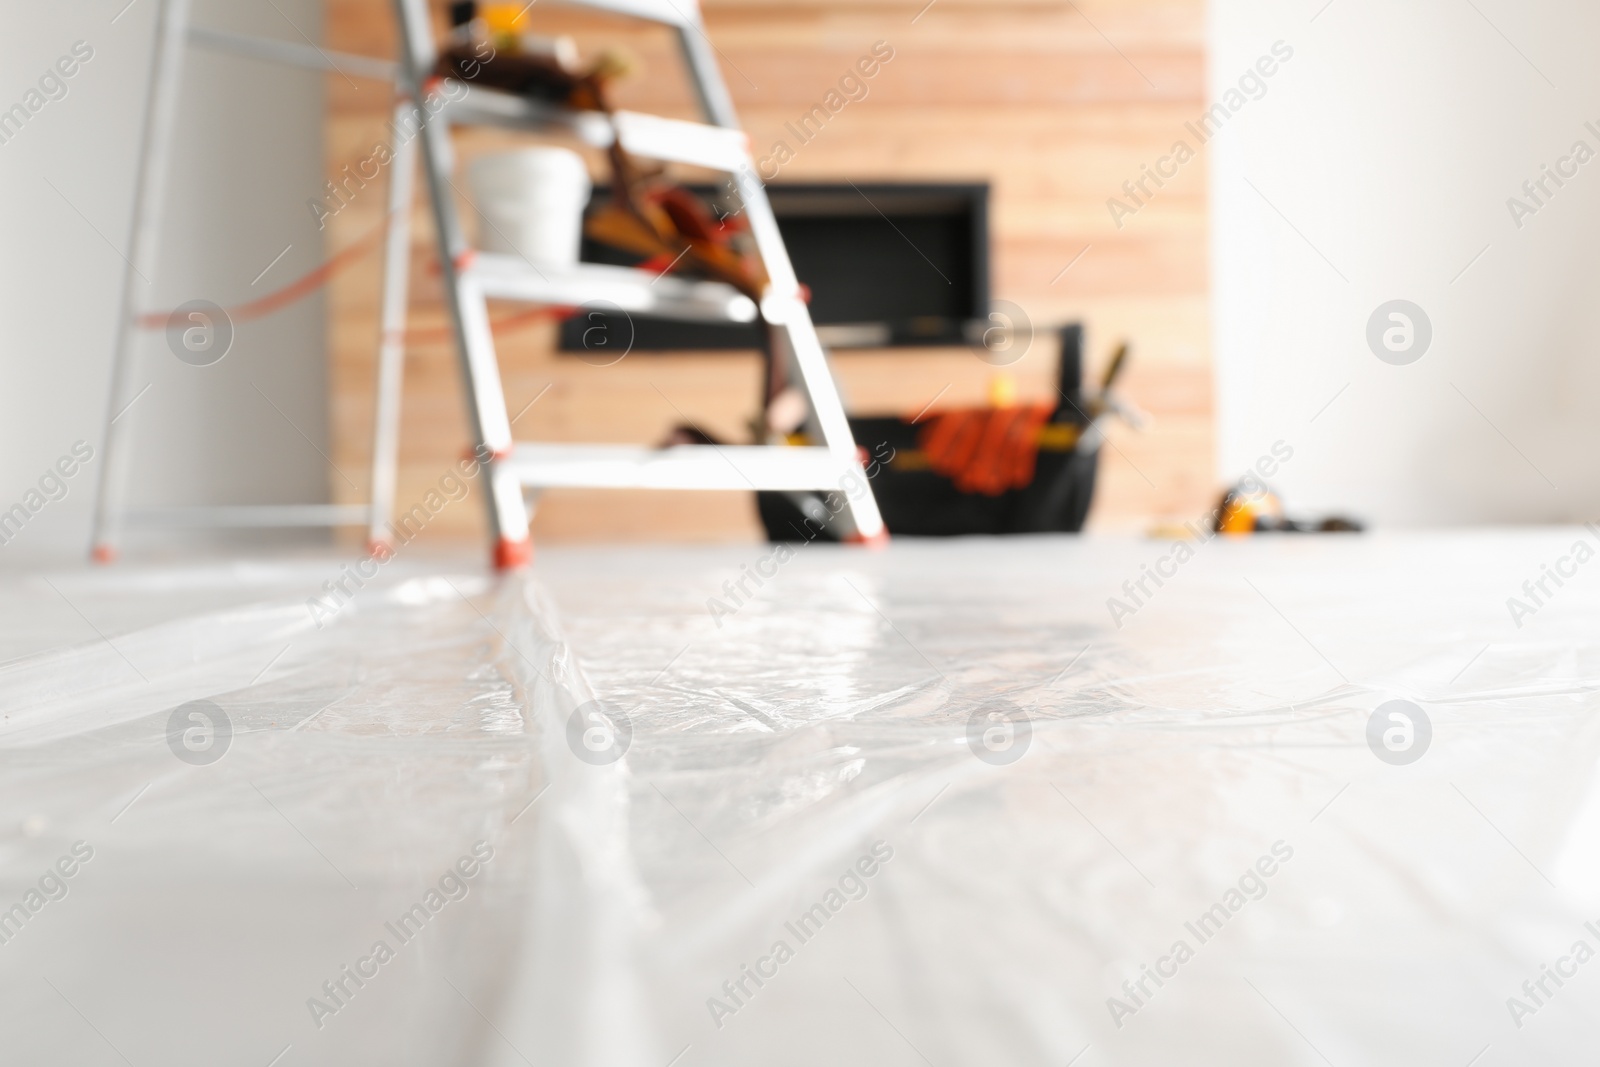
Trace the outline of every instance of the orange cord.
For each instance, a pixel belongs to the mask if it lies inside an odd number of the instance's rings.
[[[327,285],[332,278],[374,247],[387,230],[386,218],[350,245],[331,256],[321,264],[285,285],[257,299],[223,309],[234,324],[261,319],[308,296]],[[491,328],[498,332],[511,332],[545,319],[564,319],[572,316],[576,309],[561,307],[536,307],[491,321]],[[416,342],[449,340],[454,332],[448,327],[411,327],[406,330],[406,340]],[[135,320],[138,327],[148,330],[164,330],[173,311],[143,313]]]

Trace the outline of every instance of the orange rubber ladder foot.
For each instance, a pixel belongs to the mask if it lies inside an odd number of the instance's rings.
[[[512,571],[525,568],[531,564],[533,556],[533,544],[531,538],[520,540],[503,538],[496,544],[493,555],[493,565],[497,571]]]
[[[861,545],[871,549],[878,550],[886,548],[890,541],[890,535],[887,528],[882,528],[874,535],[869,538],[858,533],[852,534],[845,538],[845,543]]]

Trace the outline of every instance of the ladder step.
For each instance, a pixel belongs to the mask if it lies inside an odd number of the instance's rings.
[[[638,157],[708,168],[730,173],[750,166],[749,139],[742,130],[672,119],[645,113],[618,111],[613,116],[623,148]]]
[[[857,470],[854,464],[821,447],[681,445],[662,449],[622,445],[551,444],[517,444],[507,465],[525,487],[537,488],[629,488],[675,490],[846,490],[850,485],[846,478]]]
[[[479,252],[463,275],[490,297],[564,307],[590,307],[686,321],[751,323],[757,319],[757,307],[751,299],[725,283],[692,280],[622,267],[588,264],[562,269],[537,266],[517,256]]]
[[[274,39],[249,36],[219,29],[194,26],[188,29],[189,42],[198,47],[234,54],[266,62],[391,82],[396,78],[398,66],[394,61],[327,50],[319,47]]]
[[[637,112],[621,111],[613,113],[617,132],[626,151],[641,158],[692,165],[730,173],[750,165],[749,141],[744,131]],[[460,82],[459,90],[448,95],[457,97],[441,111],[451,123],[459,125],[488,125],[511,129],[539,131],[557,129],[569,131],[591,146],[607,149],[615,140],[611,123],[599,112],[578,111]]]

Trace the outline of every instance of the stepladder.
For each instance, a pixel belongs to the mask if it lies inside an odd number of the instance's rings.
[[[520,567],[531,560],[530,508],[548,489],[689,490],[835,494],[842,504],[838,516],[846,539],[877,543],[887,537],[831,371],[763,184],[759,179],[695,0],[561,0],[562,4],[655,22],[674,32],[704,121],[696,122],[538,98],[473,83],[440,59],[438,24],[428,0],[394,0],[401,40],[397,81],[407,109],[421,122],[415,144],[437,241],[440,279],[461,372],[473,449],[479,459],[494,564],[501,569]],[[752,444],[693,443],[657,447],[628,444],[515,443],[489,313],[490,299],[570,309],[599,307],[627,314],[693,321],[760,323],[767,342],[768,398],[781,383],[804,404],[798,445],[773,432]],[[583,263],[555,265],[474,249],[463,225],[452,128],[487,124],[537,136],[557,129],[611,155],[720,173],[737,204],[752,261],[747,280]],[[405,233],[403,225],[390,229],[374,458],[374,552],[385,551],[381,516],[392,502],[404,307]],[[396,157],[391,222],[405,214],[412,161]]]
[[[139,385],[149,368],[141,363],[143,334],[182,322],[185,348],[191,335],[202,338],[193,365],[208,366],[226,352],[225,347],[211,354],[204,350],[216,336],[215,314],[226,317],[229,338],[235,323],[270,315],[310,294],[360,249],[348,249],[292,283],[229,310],[215,305],[178,320],[184,306],[169,313],[141,307],[136,283],[158,275],[162,232],[169,194],[166,181],[178,133],[177,121],[187,50],[195,48],[241,60],[396,86],[399,65],[391,60],[331,51],[309,43],[246,35],[191,23],[192,0],[159,0],[135,177],[133,211],[114,342],[103,455],[93,517],[93,557],[102,563],[116,559],[126,526],[211,529],[365,527],[376,534],[386,529],[393,493],[395,408],[398,403],[398,362],[403,352],[405,255],[408,245],[408,214],[395,205],[409,205],[414,161],[411,147],[397,144],[388,221],[388,275],[402,286],[401,292],[385,291],[371,497],[368,503],[229,504],[134,509],[130,507],[130,457],[140,413],[130,410],[152,384]],[[397,120],[410,108],[402,103]]]
[[[367,526],[370,551],[380,556],[392,551],[415,173],[420,162],[439,244],[440,273],[466,394],[473,455],[480,461],[495,564],[516,567],[531,555],[530,505],[543,490],[557,488],[766,491],[802,495],[836,492],[844,506],[833,513],[840,532],[870,542],[885,535],[831,373],[693,0],[565,0],[568,5],[648,20],[674,31],[705,122],[684,122],[641,113],[562,107],[441,77],[430,0],[395,0],[402,50],[395,62],[292,42],[251,37],[190,25],[191,0],[161,0],[134,198],[135,206],[112,370],[104,462],[95,510],[94,555],[103,562],[115,557],[123,526],[130,520],[162,526],[261,527]],[[390,169],[369,503],[355,504],[236,505],[130,512],[127,506],[132,417],[123,418],[138,395],[138,331],[158,316],[136,306],[133,279],[156,273],[168,161],[186,48],[225,52],[245,59],[386,82],[396,89],[395,126],[416,128],[416,136],[396,139]],[[487,305],[492,298],[570,310],[598,306],[635,315],[702,321],[762,322],[768,346],[768,398],[784,382],[804,401],[804,446],[777,446],[773,438],[747,445],[696,444],[659,448],[624,445],[522,444],[513,443]],[[753,243],[757,268],[745,285],[591,264],[564,271],[473,250],[459,221],[451,128],[487,124],[538,135],[559,129],[597,148],[663,164],[683,164],[724,174]]]

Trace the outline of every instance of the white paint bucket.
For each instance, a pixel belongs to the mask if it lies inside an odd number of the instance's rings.
[[[569,268],[578,263],[584,210],[590,195],[591,183],[585,163],[577,153],[560,147],[542,146],[479,157],[468,168],[468,185],[477,213],[478,247],[481,251],[521,256],[537,266]]]

